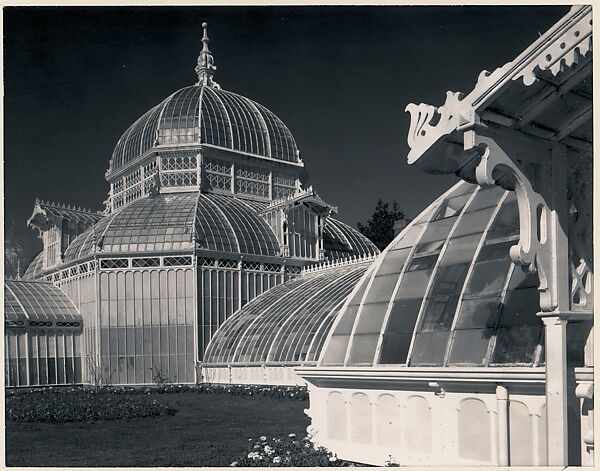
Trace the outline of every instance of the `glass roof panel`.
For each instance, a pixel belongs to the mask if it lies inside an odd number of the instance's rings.
[[[228,92],[221,91],[221,95],[224,100],[230,103],[232,107],[236,109],[241,120],[236,124],[246,136],[247,152],[258,155],[270,156],[267,149],[266,142],[268,137],[262,123],[262,117],[256,108],[252,106],[252,102],[244,97]]]
[[[240,199],[236,198],[213,194],[207,194],[202,196],[214,202],[225,216],[236,237],[240,253],[277,256],[279,253],[279,244],[275,235],[270,227],[264,219],[258,215]]]
[[[279,118],[266,108],[258,103],[254,102],[254,104],[261,113],[265,123],[270,142],[271,157],[277,159],[293,162],[298,162],[298,153],[295,141],[290,131],[284,123]]]
[[[329,260],[335,260],[354,256],[360,257],[376,255],[380,252],[375,245],[366,237],[356,230],[336,219],[330,217],[326,219],[323,235],[323,244],[326,258]]]
[[[209,88],[204,88],[203,93],[201,112],[201,134],[202,142],[220,147],[233,149],[231,125],[230,119],[220,98]]]
[[[41,274],[43,266],[43,250],[31,261],[24,273],[23,278],[26,279],[35,279]]]
[[[198,207],[196,215],[196,239],[200,247],[205,249],[229,252],[238,252],[238,247],[237,240],[234,232],[226,217],[212,200],[204,195],[199,194]]]
[[[15,280],[5,280],[5,319],[29,321],[81,321],[81,317],[73,304],[65,294],[57,287],[50,283]]]

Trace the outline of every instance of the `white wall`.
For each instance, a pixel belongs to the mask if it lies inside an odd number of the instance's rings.
[[[203,367],[202,371],[203,377],[203,382],[215,384],[253,384],[276,385],[284,385],[289,386],[300,385],[305,386],[307,383],[296,374],[292,366],[265,366],[241,366]]]
[[[310,403],[308,414],[312,419],[310,430],[315,436],[314,441],[336,453],[339,458],[382,466],[391,458],[400,465],[497,465],[499,457],[498,404],[493,385],[482,388],[472,385],[441,393],[424,385],[404,384],[392,389],[362,389],[347,387],[319,387],[309,383]],[[542,385],[538,391],[509,395],[509,449],[510,463],[514,465],[546,465],[546,428],[545,397]]]

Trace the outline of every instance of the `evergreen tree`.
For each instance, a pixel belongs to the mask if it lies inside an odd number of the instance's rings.
[[[377,202],[374,212],[370,219],[364,224],[358,222],[357,226],[359,231],[368,238],[382,251],[394,238],[394,223],[399,220],[404,218],[403,212],[399,207],[398,203],[394,200],[391,205],[380,198]]]

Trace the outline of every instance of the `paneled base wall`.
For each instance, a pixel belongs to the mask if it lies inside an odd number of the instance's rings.
[[[304,375],[310,369],[303,369],[299,372],[309,383],[310,407],[307,411],[312,423],[308,430],[315,443],[332,451],[341,459],[381,466],[391,462],[401,465],[419,466],[454,465],[468,466],[509,464],[513,466],[542,466],[547,464],[547,426],[546,401],[543,382],[533,378],[531,382],[503,383],[499,377],[496,383],[490,377],[484,382],[469,381],[466,377],[462,380],[425,379],[421,376],[420,380],[365,377],[350,377],[349,373],[333,378],[316,377],[319,374]],[[569,404],[569,438],[574,464],[579,464],[580,426],[578,402],[573,390]],[[509,394],[502,399],[497,393],[496,387],[503,384]]]
[[[202,372],[203,382],[207,383],[222,384],[262,384],[267,385],[306,386],[306,382],[296,374],[292,366],[241,366],[203,367]]]

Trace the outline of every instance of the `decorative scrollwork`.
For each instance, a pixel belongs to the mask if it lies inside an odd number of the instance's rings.
[[[462,101],[464,97],[463,93],[447,91],[445,104],[438,108],[422,103],[418,105],[410,104],[406,106],[405,111],[409,112],[411,116],[411,122],[407,139],[410,150],[408,157],[409,164],[413,163],[435,142],[443,136],[449,135],[459,127],[474,121],[469,112],[470,108],[467,104]]]
[[[592,220],[592,190],[591,185],[592,159],[581,156],[579,160],[571,159],[570,171],[568,180],[569,220],[569,254],[570,276],[570,301],[572,310],[591,310],[593,306],[593,241],[591,224]]]
[[[487,137],[477,135],[473,132],[469,138],[479,149],[482,153],[480,161],[475,171],[476,180],[478,184],[484,187],[498,184],[499,180],[503,180],[514,188],[517,198],[519,214],[520,236],[518,243],[510,248],[510,256],[513,262],[519,265],[528,267],[531,272],[537,272],[539,277],[540,307],[543,311],[550,311],[556,309],[558,305],[556,283],[557,278],[554,265],[551,261],[553,256],[552,251],[553,244],[550,217],[551,212],[544,198],[534,190],[530,181],[523,172],[494,140]]]

